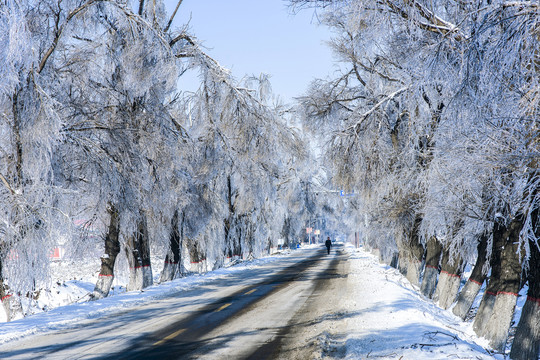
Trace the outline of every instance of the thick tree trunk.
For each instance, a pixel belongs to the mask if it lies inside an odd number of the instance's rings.
[[[411,284],[418,286],[420,285],[420,275],[422,272],[422,262],[424,258],[424,248],[420,242],[420,238],[418,234],[418,230],[422,221],[422,217],[416,216],[413,227],[409,234],[403,254],[400,253],[400,263],[403,255],[407,257],[405,261],[401,266],[406,267],[404,276],[409,280]]]
[[[13,118],[12,129],[12,141],[13,152],[11,156],[14,157],[13,161],[15,165],[15,169],[8,169],[7,179],[2,178],[4,184],[12,194],[24,184],[23,175],[23,149],[20,126],[22,117],[21,113],[24,108],[24,96],[19,99],[20,87],[13,92],[12,105],[12,114]],[[10,321],[14,318],[11,309],[11,303],[14,299],[13,295],[9,290],[3,275],[3,265],[1,257],[0,259],[0,321]],[[3,252],[7,251],[4,243]]]
[[[398,258],[398,254],[393,250],[382,250],[384,251],[379,251],[379,261],[382,263],[394,268],[397,268]]]
[[[132,234],[127,240],[125,250],[128,261],[129,269],[129,279],[127,287],[127,291],[141,290],[143,281],[141,260],[138,252],[137,245],[137,234]]]
[[[485,291],[475,317],[473,324],[473,329],[477,335],[481,337],[485,334],[486,330],[486,325],[492,315],[495,302],[496,298],[496,292],[493,292],[490,286],[491,283],[495,284],[498,280],[498,279],[490,277],[488,287]]]
[[[393,268],[397,269],[399,261],[399,256],[397,252],[393,252],[392,255],[392,257],[389,266]]]
[[[406,278],[414,285],[419,286],[420,282],[420,277],[422,269],[422,263],[424,255],[425,250],[420,241],[419,234],[419,229],[422,219],[418,216],[417,216],[412,230],[409,239],[409,259],[407,269],[407,273]]]
[[[501,271],[501,255],[504,244],[504,235],[506,227],[496,222],[493,229],[493,242],[490,261],[491,273],[489,277],[487,286],[475,317],[473,325],[473,329],[478,336],[484,336],[486,330],[486,326],[492,314],[496,296],[498,291]]]
[[[513,293],[509,292],[507,293],[500,291],[496,295],[491,318],[489,319],[484,337],[488,339],[491,347],[496,350],[503,351],[506,345],[508,335],[517,301],[517,293]]]
[[[476,262],[472,272],[467,282],[458,296],[457,302],[452,312],[457,316],[463,319],[466,318],[473,303],[488,273],[483,270],[487,260],[487,247],[488,239],[486,235],[482,235],[477,246],[477,252],[478,254]]]
[[[522,311],[513,342],[510,354],[510,358],[514,360],[535,360],[539,358],[540,354],[540,251],[537,244],[530,240],[531,255],[529,261],[528,283],[529,287],[526,301]]]
[[[226,256],[229,261],[235,261],[243,257],[243,251],[241,241],[242,233],[240,219],[234,216],[225,222],[226,248]]]
[[[225,240],[226,245],[225,254],[226,258],[231,261],[237,260],[241,255],[241,249],[239,249],[239,245],[240,234],[238,234],[239,229],[238,224],[240,220],[236,214],[235,203],[236,192],[233,189],[232,180],[230,174],[227,178],[227,196],[228,208],[229,212],[228,217],[224,220]]]
[[[119,226],[119,216],[118,212],[113,205],[109,204],[109,211],[110,219],[108,231],[105,237],[105,253],[101,258],[101,268],[99,276],[93,292],[91,295],[91,300],[95,300],[107,297],[114,279],[114,268],[117,255],[120,251],[119,234],[120,231]]]
[[[149,240],[145,216],[141,214],[141,218],[138,224],[138,231],[129,237],[126,246],[126,250],[128,261],[130,268],[130,276],[127,288],[128,291],[138,291],[151,285],[152,285],[153,281],[150,259],[150,255]]]
[[[461,276],[463,268],[463,259],[454,254],[453,259],[449,249],[444,249],[441,264],[441,271],[435,295],[435,299],[441,308],[447,309],[452,305],[456,298],[459,290],[461,280]]]
[[[291,217],[289,216],[285,216],[283,223],[281,234],[281,235],[284,240],[284,241],[283,245],[290,248],[291,246],[291,241],[290,237],[291,229]]]
[[[442,246],[436,237],[432,237],[427,241],[426,258],[423,279],[421,285],[421,291],[423,295],[431,299],[436,288],[437,282],[438,272],[438,268],[442,251]]]
[[[522,216],[513,219],[504,235],[505,243],[501,253],[501,266],[500,279],[492,314],[486,325],[486,330],[483,336],[488,339],[491,347],[497,350],[503,350],[505,347],[514,312],[521,283],[522,265],[520,260],[521,256],[518,251],[519,237],[523,224]]]
[[[178,211],[175,212],[171,221],[171,228],[169,246],[169,250],[166,256],[163,270],[160,277],[160,282],[170,281],[174,279],[180,272],[180,262],[181,258],[180,253],[180,247],[181,235],[180,231],[178,227],[179,220]],[[182,224],[183,222],[184,213],[182,213]]]
[[[409,258],[408,253],[404,245],[405,244],[398,244],[398,268],[399,272],[404,276],[407,276],[407,271],[409,263]]]
[[[234,258],[237,259],[242,259],[243,257],[243,252],[241,240],[240,241],[242,234],[240,233],[238,233],[236,238],[233,241],[233,248]]]
[[[537,360],[540,356],[540,297],[533,297],[529,295],[522,310],[521,318],[518,324],[517,329],[512,346],[510,354],[510,359],[515,360]],[[535,296],[540,296],[539,294]]]
[[[2,260],[0,257],[0,303],[1,301],[0,310],[0,322],[7,322],[11,320],[10,307],[10,302],[11,294],[9,294],[6,286],[4,281],[3,272]]]
[[[191,266],[190,271],[192,272],[203,273],[205,268],[204,264],[206,259],[200,251],[198,243],[193,240],[189,240],[187,245],[188,249]]]

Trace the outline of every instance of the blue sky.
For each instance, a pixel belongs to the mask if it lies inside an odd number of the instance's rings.
[[[236,79],[240,79],[245,75],[258,75],[262,73],[270,74],[274,94],[280,95],[285,102],[304,93],[310,81],[314,78],[324,78],[331,73],[333,68],[331,51],[324,42],[329,40],[331,35],[325,26],[319,25],[313,10],[305,10],[295,15],[291,14],[285,0],[184,0],[177,15],[175,23],[176,27],[188,22],[190,30],[206,48],[207,52],[223,66],[230,69]],[[165,0],[169,12],[173,10],[178,0]]]

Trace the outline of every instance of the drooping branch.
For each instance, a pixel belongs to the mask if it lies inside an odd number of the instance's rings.
[[[404,2],[417,9],[419,15],[429,22],[428,23],[412,19],[412,21],[423,30],[438,33],[445,35],[450,35],[458,42],[464,41],[467,37],[457,26],[441,18],[426,8],[416,0],[409,0]],[[411,20],[408,12],[391,0],[384,0],[379,2],[385,4],[391,9],[391,10],[406,20]]]
[[[162,34],[158,28],[157,32],[152,25],[140,17],[136,17],[129,9],[113,1],[107,0],[88,0],[87,2],[70,12],[63,23],[57,27],[54,38],[51,45],[45,53],[36,72],[41,73],[48,60],[56,48],[65,28],[74,17],[83,12],[96,3],[105,2],[110,4],[118,9],[125,14],[127,18],[134,21],[152,31],[159,40],[162,45],[171,47],[178,41],[182,39],[182,33],[178,37],[169,43],[164,39]],[[184,38],[191,43],[189,37]]]
[[[438,33],[444,35],[452,36],[456,41],[461,42],[467,39],[467,37],[459,27],[439,17],[416,0],[406,0],[402,2],[410,8],[415,8],[418,14],[427,22],[411,19],[407,10],[392,0],[377,0],[376,3],[401,17],[406,20],[411,20],[420,28],[427,31]],[[337,0],[290,0],[293,7],[301,8],[304,7],[325,7],[338,2]]]
[[[178,41],[183,40],[184,40],[190,44],[190,45],[195,46],[195,43],[189,35],[183,32],[184,33],[182,33],[178,35],[169,42],[169,46],[171,47],[175,45]]]
[[[84,11],[88,8],[95,3],[99,2],[108,1],[106,0],[90,0],[80,6],[69,13],[66,19],[62,25],[58,27],[54,38],[52,43],[48,49],[45,53],[39,65],[37,72],[41,73],[47,62],[49,58],[57,47],[60,38],[66,25],[78,14]]]

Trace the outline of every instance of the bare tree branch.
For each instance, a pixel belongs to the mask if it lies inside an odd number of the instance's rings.
[[[87,9],[95,3],[99,2],[108,1],[106,0],[90,0],[85,3],[69,13],[64,22],[57,30],[54,37],[53,42],[49,48],[45,53],[39,65],[37,72],[41,73],[46,64],[48,59],[56,48],[59,40],[65,27],[74,16]]]
[[[1,173],[0,175],[0,179],[8,190],[10,191],[13,196],[15,193],[15,192],[6,179]]]
[[[175,9],[172,14],[166,26],[163,30],[163,32],[167,32],[169,29],[173,21],[180,6],[182,4],[183,0],[178,0],[178,2]]]
[[[391,100],[408,89],[409,89],[409,86],[401,88],[400,89],[390,94],[380,101],[374,106],[369,110],[360,116],[360,120],[355,124],[347,128],[346,132],[354,131],[354,133],[357,133],[361,124],[375,111],[381,107],[382,105]]]

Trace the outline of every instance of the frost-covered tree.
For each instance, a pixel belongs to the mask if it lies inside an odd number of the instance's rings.
[[[130,267],[130,289],[139,289],[152,283],[152,271],[150,265],[150,238],[164,243],[176,205],[176,198],[169,196],[175,184],[179,183],[175,173],[181,166],[177,160],[182,158],[179,139],[184,135],[168,110],[179,71],[179,65],[159,21],[162,17],[156,9],[146,7],[136,13],[122,3],[102,2],[87,9],[84,17],[74,19],[64,29],[64,37],[58,40],[47,69],[54,77],[50,84],[55,86],[55,97],[65,105],[63,110],[65,142],[57,154],[59,183],[63,186],[75,190],[78,196],[69,200],[71,214],[109,224],[105,247],[107,252],[102,259],[102,267],[94,298],[106,296],[114,276],[114,261],[121,247],[125,249]]]
[[[223,241],[214,241],[211,246],[212,256],[217,263],[223,262],[223,257],[257,256],[279,236],[277,215],[286,204],[277,200],[277,186],[287,174],[287,158],[303,156],[302,144],[295,133],[280,119],[277,111],[266,104],[265,94],[267,87],[267,78],[249,78],[244,86],[236,85],[234,79],[214,60],[202,53],[198,59],[203,81],[201,87],[195,96],[191,99],[191,114],[192,124],[189,130],[192,137],[197,140],[196,146],[200,149],[193,165],[204,188],[216,194],[219,206],[213,222],[207,230],[220,234]]]
[[[53,182],[53,154],[61,137],[62,120],[58,112],[60,107],[48,87],[49,78],[45,68],[60,30],[55,14],[56,2],[28,2],[6,1],[0,4],[1,49],[0,106],[1,110],[0,133],[0,178],[2,182],[0,189],[1,214],[0,235],[0,260],[2,272],[0,279],[0,297],[8,312],[6,319],[10,319],[9,304],[13,294],[32,292],[36,287],[36,283],[46,279],[49,252],[57,238],[63,236],[62,230],[69,227],[69,221],[57,206],[59,193]],[[75,16],[74,10],[68,15]]]
[[[112,279],[115,258],[122,246],[133,244],[128,252],[134,266],[135,277],[151,279],[151,272],[141,277],[140,269],[148,268],[149,262],[148,239],[160,239],[174,213],[178,198],[170,195],[180,190],[184,182],[179,171],[183,166],[179,139],[186,135],[169,111],[180,68],[179,59],[183,54],[183,36],[164,31],[165,21],[162,2],[139,2],[139,8],[134,11],[123,1],[95,1],[13,2],[9,1],[1,4],[1,24],[8,32],[2,37],[4,56],[1,99],[2,107],[2,189],[3,195],[2,248],[3,274],[16,292],[33,290],[36,279],[47,275],[48,252],[60,236],[76,241],[82,237],[75,233],[72,218],[81,218],[103,224],[101,228],[107,232],[101,279],[97,289],[100,296],[106,295]],[[2,298],[7,298],[6,288],[1,284]]]

